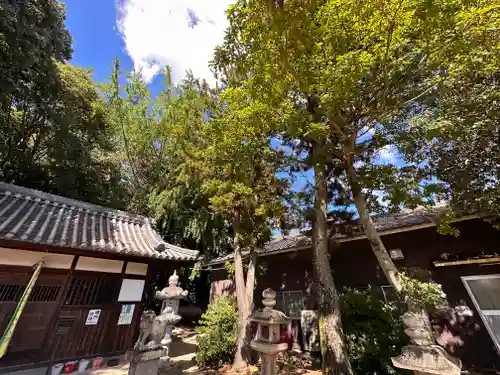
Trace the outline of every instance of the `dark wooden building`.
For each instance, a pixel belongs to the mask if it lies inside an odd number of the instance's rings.
[[[397,267],[416,267],[428,270],[433,280],[440,284],[447,296],[449,307],[433,315],[438,343],[463,361],[463,368],[500,371],[500,256],[500,232],[490,224],[477,217],[464,217],[452,224],[461,232],[458,237],[438,234],[435,221],[437,214],[423,211],[415,211],[393,216],[383,216],[375,218],[376,225]],[[259,253],[258,261],[265,264],[266,273],[257,280],[256,301],[260,301],[259,297],[263,289],[270,287],[277,291],[278,308],[299,320],[301,310],[315,308],[314,281],[310,237],[295,235],[269,242]],[[383,296],[390,298],[391,290],[366,238],[357,230],[347,235],[337,227],[331,229],[330,260],[337,288],[348,287],[364,288],[370,285],[380,288]],[[233,293],[234,286],[225,273],[223,264],[228,258],[216,260],[211,265],[213,279],[211,297]]]
[[[197,257],[197,252],[177,247],[164,242],[155,231],[147,218],[0,182],[0,330],[3,345],[8,341],[7,350],[0,360],[0,372],[26,371],[42,375],[55,363],[88,358],[117,356],[131,349],[138,333],[138,320],[141,313],[146,279],[152,265],[172,269]],[[24,293],[34,273],[34,266],[41,263],[41,270],[21,313],[16,314],[22,304]],[[13,316],[18,318],[13,331]]]

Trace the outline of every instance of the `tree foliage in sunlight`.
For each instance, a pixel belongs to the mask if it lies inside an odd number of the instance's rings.
[[[191,161],[197,166],[200,176],[204,179],[203,188],[210,198],[211,208],[232,223],[232,244],[234,255],[234,274],[239,318],[238,343],[233,366],[237,368],[245,365],[250,358],[248,316],[253,309],[253,301],[257,257],[255,251],[271,238],[271,228],[278,228],[285,214],[284,199],[288,190],[288,184],[276,176],[282,164],[282,153],[271,146],[271,125],[279,121],[280,113],[277,108],[268,106],[267,103],[253,100],[246,88],[228,88],[219,97],[217,110],[213,112],[203,129],[203,138]],[[248,266],[245,273],[242,254],[243,250],[250,253]]]
[[[0,180],[94,203],[120,208],[124,207],[125,196],[120,183],[121,177],[120,170],[113,162],[111,156],[114,151],[110,129],[104,119],[103,104],[89,70],[73,66],[64,62],[71,58],[71,38],[64,25],[66,9],[58,0],[31,0],[20,2],[9,2],[0,6],[2,13],[0,24],[0,65],[2,72],[0,79]]]
[[[163,75],[163,89],[156,98],[152,98],[147,86],[137,74],[124,74],[120,72],[119,61],[115,62],[110,82],[103,86],[103,91],[107,104],[107,116],[115,132],[115,140],[119,150],[115,157],[120,164],[130,200],[128,210],[151,216],[156,219],[158,228],[166,240],[176,245],[203,250],[206,255],[216,256],[227,251],[230,245],[228,232],[230,225],[226,220],[211,209],[209,197],[202,187],[204,181],[194,168],[190,159],[199,146],[206,117],[210,112],[216,98],[213,92],[203,83],[189,75],[179,85],[172,85],[169,70]]]
[[[256,99],[285,109],[281,125],[282,138],[296,153],[296,158],[315,171],[315,213],[313,237],[315,261],[319,282],[328,300],[337,300],[326,255],[327,251],[325,218],[328,199],[327,183],[332,183],[346,203],[355,205],[365,233],[384,273],[398,292],[402,290],[401,277],[384,246],[369,215],[377,208],[387,208],[392,211],[419,205],[430,205],[442,196],[445,187],[434,179],[435,173],[425,158],[416,158],[402,140],[408,133],[405,127],[414,112],[445,83],[472,72],[478,63],[487,70],[496,65],[487,51],[498,52],[498,27],[490,27],[492,19],[497,24],[499,9],[486,0],[473,3],[463,0],[433,2],[417,0],[370,1],[340,0],[311,1],[239,1],[228,10],[230,25],[223,44],[216,52],[214,66],[226,85],[245,85]],[[329,330],[332,371],[349,372],[339,328]],[[389,151],[408,160],[404,166],[394,163],[380,163],[380,157]],[[325,304],[326,310],[333,311],[339,303]],[[331,327],[338,327],[339,319],[331,317]]]
[[[3,166],[0,176],[3,181],[62,195],[76,199],[117,208],[125,208],[126,195],[121,182],[121,170],[112,157],[114,150],[112,130],[105,119],[105,107],[96,85],[92,80],[90,71],[64,63],[57,63],[53,86],[54,90],[44,97],[47,101],[44,106],[27,102],[22,107],[10,109],[9,124],[0,130],[0,141],[4,146],[0,151]]]

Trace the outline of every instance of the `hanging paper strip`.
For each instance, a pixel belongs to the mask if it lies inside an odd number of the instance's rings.
[[[44,262],[40,262],[36,264],[34,272],[26,288],[23,293],[19,302],[5,330],[0,339],[0,359],[4,356],[7,351],[8,346],[12,338],[17,324],[24,308],[27,302],[40,273],[43,266]]]

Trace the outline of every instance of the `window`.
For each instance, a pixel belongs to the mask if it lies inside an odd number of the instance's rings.
[[[59,286],[34,286],[34,287],[29,297],[29,302],[51,302],[56,301],[60,291],[61,287]]]
[[[301,311],[305,309],[303,299],[303,293],[300,291],[287,291],[283,292],[276,292],[276,309],[277,309],[285,313],[288,317],[295,318],[300,318],[301,314]]]
[[[119,279],[96,279],[74,278],[72,281],[66,297],[65,304],[68,305],[94,305],[110,303],[115,303],[120,288],[121,280]]]
[[[26,287],[25,285],[0,285],[0,302],[18,302],[23,292]]]
[[[52,302],[56,301],[60,290],[60,286],[55,286],[35,285],[32,290],[29,297],[28,302]],[[26,285],[0,285],[0,302],[19,302],[26,288]]]
[[[386,302],[394,302],[398,301],[398,299],[397,294],[394,289],[393,286],[389,285],[385,285],[380,287],[384,298]]]
[[[490,335],[496,346],[500,351],[500,275],[485,275],[481,276],[477,276],[461,277],[464,284]]]

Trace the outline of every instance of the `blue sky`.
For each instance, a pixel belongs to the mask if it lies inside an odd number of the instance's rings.
[[[123,69],[129,71],[133,69],[141,71],[146,81],[150,83],[152,92],[157,92],[160,82],[158,75],[167,64],[172,67],[173,81],[178,82],[183,78],[187,70],[191,70],[195,76],[206,79],[209,83],[213,83],[214,79],[207,64],[212,58],[214,47],[221,43],[227,23],[225,12],[232,0],[61,0],[66,4],[67,14],[66,25],[73,38],[73,64],[94,69],[94,79],[102,81],[109,75],[114,57],[118,57],[121,61]]]
[[[133,63],[125,51],[125,44],[116,29],[116,9],[114,1],[106,0],[69,0],[64,2],[67,8],[66,26],[73,38],[73,56],[72,63],[78,65],[94,69],[94,78],[98,80],[104,80],[106,75],[109,75],[112,66],[112,62],[115,56],[121,60],[125,69],[129,70],[133,68]]]

